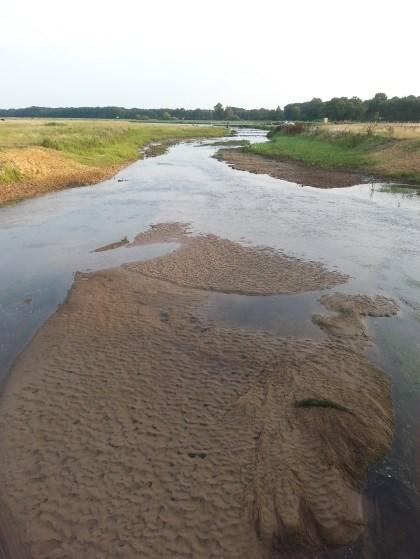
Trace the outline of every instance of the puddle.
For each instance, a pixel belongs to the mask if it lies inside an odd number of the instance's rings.
[[[280,337],[309,338],[316,340],[322,340],[327,338],[320,328],[313,323],[311,318],[313,313],[326,313],[325,308],[318,302],[321,292],[314,292],[295,295],[263,296],[252,296],[233,294],[212,293],[208,296],[205,306],[205,315],[211,319],[225,326],[267,330]]]

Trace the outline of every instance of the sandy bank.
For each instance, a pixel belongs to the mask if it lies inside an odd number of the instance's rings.
[[[0,472],[6,502],[23,531],[35,559],[81,558],[267,558],[275,556],[312,557],[320,550],[354,542],[364,530],[360,491],[368,465],[387,452],[391,444],[393,421],[389,381],[363,357],[336,341],[284,340],[267,332],[222,327],[202,314],[207,293],[196,288],[214,265],[213,260],[195,262],[191,255],[197,251],[194,239],[177,257],[186,259],[175,268],[170,256],[157,260],[162,278],[179,269],[176,283],[145,275],[139,265],[89,274],[78,274],[68,299],[44,326],[16,362],[4,392],[0,408]],[[191,283],[183,268],[194,263],[207,269]],[[161,228],[139,237],[139,243],[163,233]],[[219,288],[227,281],[231,269],[220,277]],[[260,285],[254,277],[253,287]]]
[[[348,187],[366,182],[366,178],[358,174],[337,170],[328,170],[298,162],[289,160],[274,159],[236,149],[223,149],[218,151],[217,158],[225,162],[231,167],[235,169],[247,171],[258,174],[267,174],[273,177],[296,183],[303,186],[311,186],[321,188]]]
[[[22,179],[17,182],[0,185],[0,204],[34,196],[38,194],[60,190],[67,187],[95,184],[113,176],[123,165],[117,165],[102,167],[91,167],[80,164],[68,156],[57,151],[39,147],[29,147],[31,148],[9,149],[0,153],[0,163],[18,169],[22,174]],[[26,176],[31,178],[23,178]]]
[[[314,314],[312,318],[313,322],[332,336],[344,340],[350,341],[363,346],[369,339],[365,317],[390,317],[398,314],[399,308],[395,301],[389,298],[378,295],[374,297],[370,297],[365,295],[352,295],[341,293],[325,294],[320,298],[320,302],[330,311],[334,311],[334,314],[330,315]]]
[[[182,248],[166,257],[130,265],[130,269],[140,272],[149,277],[163,279],[183,286],[206,290],[254,295],[289,294],[328,288],[345,282],[348,278],[340,273],[329,270],[319,262],[308,262],[266,247],[250,247],[211,235],[203,235],[193,236],[188,233],[188,225],[177,223],[166,223],[155,226],[135,238],[134,244],[146,244],[157,242],[177,241],[182,243]]]
[[[361,532],[361,501],[358,492],[367,464],[382,455],[389,447],[392,428],[388,383],[366,360],[336,345],[281,341],[266,334],[219,329],[203,320],[194,310],[201,295],[167,283],[148,279],[124,269],[79,279],[67,303],[42,330],[16,366],[4,400],[0,420],[2,439],[2,475],[10,508],[25,529],[35,557],[137,557],[168,557],[171,553],[189,557],[267,557],[272,547],[321,549],[325,542],[335,546],[355,540]],[[332,408],[298,408],[295,403],[308,398],[330,400],[353,411],[351,415]],[[162,320],[162,307],[168,312],[168,319]]]
[[[0,185],[0,204],[22,199],[44,193],[61,190],[68,187],[84,186],[96,184],[110,178],[123,168],[133,162],[133,160],[127,160],[119,164],[103,166],[90,166],[79,163],[73,158],[59,151],[38,147],[29,147],[31,148],[9,149],[0,153],[0,164],[17,169],[22,173],[22,178],[17,182]],[[170,146],[175,144],[178,140],[169,140],[161,142],[152,143],[143,147],[139,153],[139,158],[147,158],[154,157],[164,154]]]
[[[173,142],[195,139],[219,138],[228,131],[223,127],[195,125],[176,123],[145,123],[120,119],[18,119],[8,119],[1,123],[0,154],[0,204],[71,186],[94,184],[112,176],[120,169],[139,158],[159,155]]]

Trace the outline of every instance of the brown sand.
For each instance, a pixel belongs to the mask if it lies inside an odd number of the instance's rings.
[[[333,315],[325,315],[315,314],[312,318],[315,323],[332,336],[344,339],[348,339],[364,343],[368,342],[367,326],[363,318],[367,316],[376,317],[389,317],[397,314],[399,310],[398,305],[391,299],[378,295],[373,298],[365,295],[356,295],[356,296],[340,293],[333,293],[321,297],[320,301],[327,309],[336,313]]]
[[[366,182],[367,179],[358,174],[345,171],[324,169],[301,162],[289,160],[274,159],[256,154],[246,152],[236,149],[218,150],[217,158],[225,162],[231,167],[235,169],[247,171],[258,174],[267,174],[273,177],[300,184],[303,186],[311,186],[321,188],[346,187],[352,186]]]
[[[254,295],[291,294],[333,287],[346,281],[347,276],[328,270],[321,263],[304,261],[265,247],[261,248],[249,247],[212,235],[203,235],[193,236],[188,234],[188,226],[180,223],[168,223],[155,226],[137,237],[134,244],[145,244],[154,242],[177,241],[182,243],[183,248],[165,257],[130,265],[129,268],[140,272],[148,277],[164,279],[183,286],[207,290]]]
[[[91,167],[80,164],[73,159],[57,151],[39,147],[29,147],[27,148],[8,149],[0,152],[0,164],[9,165],[20,170],[24,176],[32,177],[29,179],[23,178],[21,182],[15,182],[11,184],[3,184],[0,188],[0,204],[48,192],[55,191],[71,186],[79,186],[97,183],[113,176],[122,165],[118,165],[103,167]]]
[[[249,559],[291,556],[308,559],[320,551],[356,541],[364,529],[360,490],[368,465],[385,454],[390,448],[393,422],[389,381],[363,357],[333,341],[319,343],[278,339],[267,332],[221,327],[202,316],[205,292],[146,276],[133,266],[78,276],[66,302],[41,329],[13,367],[0,407],[0,471],[6,502],[22,529],[35,559],[146,558]],[[325,400],[332,405],[298,407],[297,402]],[[188,246],[182,253],[192,263]],[[171,257],[164,257],[172,271]],[[162,277],[169,271],[161,267]]]

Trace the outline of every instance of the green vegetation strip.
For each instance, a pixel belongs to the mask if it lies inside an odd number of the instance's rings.
[[[249,150],[254,153],[275,158],[287,158],[304,161],[310,164],[325,168],[342,168],[356,170],[366,169],[375,163],[371,151],[388,142],[388,140],[377,136],[357,135],[349,133],[334,137],[329,135],[303,134],[297,135],[275,134],[269,142],[251,145]]]
[[[153,142],[202,137],[219,137],[225,133],[225,129],[220,127],[199,126],[176,124],[147,124],[116,121],[73,121],[69,120],[55,121],[31,120],[15,120],[2,123],[0,127],[0,150],[29,147],[41,147],[61,152],[71,156],[80,163],[91,166],[107,166],[119,164],[139,158],[139,148]]]
[[[356,172],[398,180],[418,185],[420,184],[420,139],[398,139],[380,134],[373,133],[369,127],[361,133],[351,131],[341,132],[333,132],[328,127],[316,126],[310,126],[297,123],[293,132],[293,125],[286,125],[274,130],[269,133],[269,142],[249,145],[245,150],[259,155],[276,159],[289,159],[299,161],[325,169],[339,169]]]

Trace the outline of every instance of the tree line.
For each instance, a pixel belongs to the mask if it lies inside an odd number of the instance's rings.
[[[279,106],[275,109],[247,109],[231,106],[224,106],[220,103],[216,104],[213,109],[195,109],[175,108],[146,109],[115,107],[65,107],[59,108],[39,107],[35,106],[17,109],[0,109],[0,117],[87,118],[142,120],[207,120],[232,121],[236,120],[251,121],[280,121],[284,120],[299,121],[315,121],[327,118],[332,121],[377,121],[382,120],[392,122],[420,122],[420,96],[393,97],[389,99],[385,93],[377,93],[372,99],[364,100],[357,97],[336,97],[326,102],[316,97],[307,102],[287,104],[283,109]]]
[[[110,106],[104,107],[68,107],[54,108],[33,106],[25,108],[13,109],[0,109],[0,117],[26,117],[49,118],[118,119],[141,120],[210,120],[246,120],[275,121],[283,119],[283,111],[279,108],[272,110],[263,108],[257,109],[247,109],[236,107],[223,107],[220,102],[212,109],[191,109],[179,108],[173,109],[167,108],[151,109],[127,108]]]
[[[372,99],[363,100],[357,97],[337,97],[325,102],[318,98],[314,98],[310,101],[301,103],[292,103],[284,106],[284,116],[285,120],[313,121],[327,118],[332,121],[375,121],[404,122],[420,122],[420,96],[393,97],[389,99],[385,93],[377,93]]]

